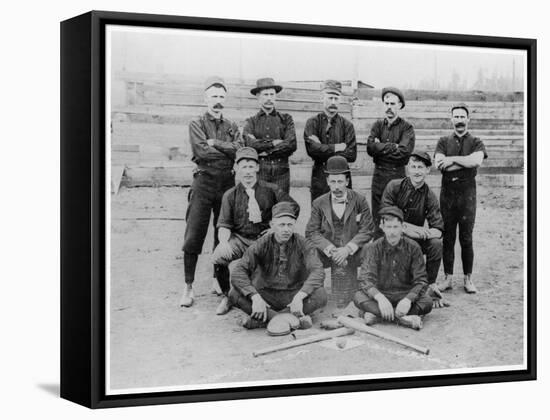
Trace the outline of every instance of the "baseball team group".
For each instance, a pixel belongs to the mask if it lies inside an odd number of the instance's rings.
[[[211,218],[214,224],[213,276],[222,297],[215,314],[223,315],[235,307],[249,315],[242,321],[245,328],[266,328],[269,335],[285,335],[298,328],[305,329],[313,325],[311,314],[326,305],[330,297],[324,287],[326,268],[330,267],[333,285],[336,273],[344,273],[356,288],[350,296],[350,303],[367,325],[386,320],[419,330],[423,319],[432,309],[449,305],[442,293],[453,287],[455,244],[458,230],[463,272],[463,287],[466,293],[477,293],[472,276],[474,257],[472,237],[476,213],[476,172],[487,155],[483,142],[469,132],[470,110],[465,103],[456,103],[448,112],[454,130],[438,140],[433,156],[415,148],[415,129],[399,113],[406,103],[402,90],[388,86],[380,92],[384,115],[372,124],[365,147],[374,164],[371,189],[371,207],[365,197],[353,188],[349,164],[357,159],[357,142],[353,123],[338,113],[343,89],[340,81],[326,80],[319,91],[322,111],[307,120],[303,134],[306,150],[313,163],[311,174],[311,212],[303,235],[295,230],[301,206],[289,195],[291,179],[289,158],[298,148],[293,116],[277,111],[277,98],[283,87],[270,78],[259,79],[250,93],[257,98],[259,111],[247,119],[242,129],[222,115],[228,93],[226,84],[221,77],[211,77],[203,84],[207,111],[189,124],[189,138],[196,167],[189,193],[183,249],[185,285],[180,302],[181,307],[191,307],[195,300],[193,286],[197,266]],[[432,164],[443,174],[439,199],[425,181]],[[442,259],[444,275],[437,281]]]

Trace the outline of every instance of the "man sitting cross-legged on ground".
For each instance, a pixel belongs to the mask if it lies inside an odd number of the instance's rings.
[[[271,231],[259,239],[247,249],[243,256],[235,265],[231,273],[232,288],[229,294],[231,303],[250,315],[243,326],[250,329],[267,326],[268,332],[272,335],[289,334],[292,328],[309,328],[312,324],[310,314],[327,304],[327,295],[324,286],[325,273],[314,246],[303,237],[295,233],[295,225],[298,215],[293,203],[281,202],[272,207]],[[277,312],[291,312],[281,316]]]
[[[389,182],[384,190],[381,202],[382,207],[395,206],[401,209],[404,215],[403,234],[407,237],[415,240],[421,247],[423,252],[426,256],[426,264],[427,278],[434,300],[434,307],[449,306],[448,302],[443,298],[436,284],[439,269],[442,257],[442,234],[444,225],[437,197],[425,181],[432,164],[430,156],[425,151],[416,151],[411,154],[407,166],[407,177]],[[426,220],[428,225],[424,227]]]
[[[365,197],[358,193],[348,188],[350,176],[350,171],[347,160],[341,156],[334,156],[328,159],[325,172],[330,192],[319,197],[312,203],[311,216],[306,228],[306,238],[310,239],[317,248],[322,262],[325,267],[330,267],[332,262],[340,266],[352,264],[356,269],[360,264],[361,248],[372,239],[374,232],[374,226],[369,206]]]
[[[216,311],[219,316],[228,312],[231,306],[227,294],[230,288],[230,281],[229,264],[233,261],[240,258],[249,246],[265,232],[269,229],[272,207],[277,203],[282,201],[289,202],[299,211],[299,206],[289,195],[274,184],[258,180],[259,162],[257,151],[250,147],[244,147],[236,152],[237,178],[238,184],[224,194],[217,226],[219,243],[213,254],[213,258],[215,275],[224,296]]]
[[[422,326],[422,316],[430,312],[432,308],[432,299],[427,293],[428,286],[424,258],[420,246],[413,240],[403,236],[403,213],[398,207],[383,207],[379,213],[381,217],[381,228],[384,233],[383,237],[365,246],[364,255],[359,277],[360,289],[354,297],[354,302],[357,307],[365,312],[364,316],[365,322],[369,325],[377,321],[379,317],[387,321],[397,321],[403,325],[419,330]]]

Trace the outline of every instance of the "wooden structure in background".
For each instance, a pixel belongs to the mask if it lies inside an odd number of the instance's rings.
[[[190,185],[193,166],[188,136],[188,125],[191,120],[205,111],[201,81],[192,81],[169,77],[156,77],[151,75],[122,73],[116,75],[114,81],[123,86],[124,98],[118,98],[112,110],[112,165],[126,167],[121,181],[128,186]],[[502,174],[522,174],[524,162],[524,106],[523,93],[422,91],[411,90],[404,93],[408,102],[401,115],[414,125],[417,139],[416,148],[432,153],[439,137],[452,131],[450,120],[450,106],[457,101],[467,102],[472,114],[470,129],[474,135],[481,137],[488,149],[489,156],[479,173]],[[276,109],[293,115],[297,133],[298,149],[291,158],[293,186],[308,186],[311,162],[305,151],[303,132],[306,120],[321,110],[320,99],[320,81],[282,82],[284,89],[279,95]],[[344,92],[340,113],[354,123],[358,140],[366,140],[372,123],[383,115],[379,89],[370,89],[362,81],[353,86],[351,81],[344,81]],[[254,85],[252,81],[245,82],[228,80],[228,93],[224,115],[242,127],[246,118],[258,112],[257,100],[249,92]],[[358,159],[352,166],[354,176],[368,176],[372,174],[373,164],[364,145],[358,145]]]

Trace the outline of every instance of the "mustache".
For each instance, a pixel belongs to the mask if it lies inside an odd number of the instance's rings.
[[[215,109],[222,109],[225,107],[221,104],[219,103],[217,104],[216,104],[212,107]]]
[[[457,123],[456,122],[455,127],[465,127],[466,124],[461,122]]]
[[[337,109],[339,108],[335,105],[332,105],[327,108],[329,109]]]
[[[394,112],[390,109],[389,109],[384,112],[394,114]]]

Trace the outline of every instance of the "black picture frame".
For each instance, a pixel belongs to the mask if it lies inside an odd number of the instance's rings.
[[[500,382],[534,380],[537,372],[536,337],[536,96],[536,40],[511,38],[310,25],[95,11],[61,22],[61,397],[91,408],[97,408],[300,395]],[[218,31],[322,37],[447,45],[514,49],[527,51],[527,91],[528,95],[526,127],[528,150],[526,157],[529,164],[527,170],[528,229],[527,256],[527,293],[524,297],[527,303],[527,370],[510,371],[319,383],[246,387],[241,388],[112,395],[105,395],[105,217],[105,27],[110,24],[150,27],[195,29]]]

